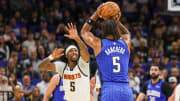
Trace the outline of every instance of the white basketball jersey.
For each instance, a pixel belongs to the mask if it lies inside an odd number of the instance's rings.
[[[89,71],[89,63],[86,62],[80,57],[77,65],[72,69],[66,64],[62,62],[58,61],[59,62],[55,62],[56,68],[56,72],[58,72],[61,76],[62,78],[63,76],[63,86],[65,93],[65,99],[68,101],[90,101],[90,88]]]
[[[63,75],[63,85],[65,92],[65,99],[67,99],[67,101],[90,101],[90,86],[89,75],[84,74],[83,72],[77,64],[72,70],[71,70],[69,66],[67,65],[65,68]]]
[[[98,98],[101,86],[100,77],[99,79],[98,70],[95,75],[96,80],[95,87],[93,90],[93,101],[98,101]]]

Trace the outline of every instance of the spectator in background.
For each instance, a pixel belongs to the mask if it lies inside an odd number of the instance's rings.
[[[153,45],[156,46],[154,47],[158,49],[160,45],[164,45],[163,34],[164,34],[162,30],[162,26],[160,25],[156,25],[155,29],[154,30],[153,41]]]
[[[22,83],[18,81],[15,74],[14,73],[10,73],[9,78],[10,85],[13,87],[15,87],[18,85],[22,87]],[[15,88],[13,88],[13,89],[14,89]]]
[[[33,10],[30,17],[29,16],[28,25],[29,29],[33,32],[35,32],[37,27],[40,22],[39,15],[38,11],[36,10],[37,9]]]
[[[8,60],[10,56],[9,57],[10,52],[9,47],[5,44],[4,39],[2,35],[0,35],[0,60],[7,61]]]
[[[173,55],[177,56],[178,60],[180,58],[180,54],[178,45],[176,41],[175,41],[173,42],[172,42],[170,51],[169,51],[168,56],[169,58],[172,54]]]
[[[25,62],[25,64],[28,63],[32,63],[33,66],[35,71],[39,72],[38,66],[39,66],[40,61],[37,56],[37,50],[35,49],[31,49],[30,52],[29,56],[31,56],[23,62]]]
[[[52,8],[53,7],[55,11],[55,16],[58,20],[62,20],[63,16],[62,10],[60,4],[61,3],[57,0],[54,0]]]
[[[40,13],[40,18],[46,18],[47,16],[47,8],[44,6],[46,6],[44,2],[43,1],[39,1],[39,3],[38,7],[39,5],[38,10],[39,15]]]
[[[6,42],[10,40],[10,35],[11,29],[10,25],[6,24],[8,25],[5,25],[5,31],[3,36],[4,38],[5,43]]]
[[[22,44],[22,46],[28,48],[28,52],[30,52],[30,50],[36,48],[34,38],[34,34],[31,32],[29,32],[28,36],[28,40],[24,41]]]
[[[23,5],[21,11],[22,16],[26,19],[28,19],[31,15],[32,10],[32,6],[28,0],[23,0]]]
[[[8,61],[7,66],[6,70],[7,68],[6,72],[8,76],[12,73],[14,73],[17,77],[17,73],[14,60],[12,59],[14,58],[10,58]]]
[[[44,96],[47,88],[50,82],[51,76],[50,72],[44,72],[42,78],[43,76],[43,80],[36,85],[39,89],[40,90],[40,94]]]
[[[166,81],[167,83],[168,81],[168,71],[165,67],[164,69],[162,69],[160,77],[161,79]]]
[[[143,40],[139,40],[139,47],[137,47],[136,46],[135,51],[140,58],[140,64],[141,62],[144,66],[147,59],[147,53],[148,49],[145,45],[145,41]]]
[[[6,91],[2,94],[0,94],[0,100],[2,101],[10,101],[8,100],[11,96],[12,98],[12,94],[13,90],[12,87],[8,85],[8,81],[7,77],[6,77],[2,75],[0,75],[0,91]],[[8,93],[9,91],[9,95],[8,97]],[[7,91],[8,91],[8,92],[7,93]],[[4,99],[5,100],[3,100],[3,99]]]
[[[22,48],[20,41],[18,40],[15,41],[15,45],[13,51],[15,51],[18,52],[18,58],[19,58]],[[18,60],[20,60],[18,59]]]
[[[41,33],[37,32],[36,31],[34,39],[35,41],[35,45],[37,49],[40,45],[41,47],[40,34]]]
[[[129,82],[130,88],[131,86],[136,93],[137,95],[140,91],[140,78],[138,76],[134,75],[134,71],[131,69],[129,69],[129,73],[128,73],[130,80]]]
[[[0,75],[5,76],[6,76],[6,72],[4,67],[0,67]]]
[[[20,30],[20,35],[19,39],[22,44],[25,40],[27,40],[28,36],[28,31],[27,27],[23,26],[22,26]]]
[[[43,45],[47,45],[48,43],[49,37],[49,33],[47,29],[42,29],[41,34],[40,41],[42,46]],[[43,21],[43,23],[44,23],[44,22]]]
[[[26,101],[24,96],[24,92],[21,86],[17,85],[14,89],[13,93],[14,91],[14,95],[15,101]]]
[[[146,39],[141,36],[141,32],[139,31],[135,31],[135,36],[136,37],[132,38],[132,44],[135,48],[140,46],[140,41],[141,39],[144,43],[145,48],[147,45],[147,39]]]
[[[22,87],[24,91],[23,92],[25,97],[25,101],[28,101],[28,99],[31,93],[32,93],[33,85],[31,85],[31,80],[29,75],[24,75],[23,78],[23,86]]]
[[[17,23],[16,19],[17,18],[13,17],[10,19],[10,23],[12,31],[14,31],[17,38],[18,37],[20,36],[20,31],[21,25]]]
[[[180,70],[180,62],[178,61],[178,57],[175,55],[171,55],[170,57],[170,61],[169,62],[166,66],[166,68],[170,70],[170,69],[175,68],[179,68]]]
[[[155,48],[153,47],[149,47],[148,50],[147,60],[146,63],[148,63],[152,62],[155,52]]]
[[[11,57],[13,60],[15,66],[16,72],[16,74],[17,78],[21,78],[23,76],[21,75],[24,70],[23,65],[24,64],[22,64],[17,60],[19,60],[18,57],[18,53],[14,51],[11,52]]]
[[[33,68],[34,68],[32,64],[33,63],[26,63],[26,69],[24,73],[23,74],[29,75],[32,80],[35,79],[41,79],[41,77],[40,73],[34,70]]]
[[[38,59],[42,60],[46,57],[46,53],[45,49],[41,44],[37,49],[37,51]]]
[[[43,99],[43,98],[40,94],[40,89],[38,87],[34,87],[32,90],[32,92],[31,96],[30,96],[28,101],[42,101]]]
[[[179,83],[180,83],[180,79],[179,74],[180,76],[179,69],[175,67],[176,68],[172,68],[171,71],[171,76],[177,77],[176,78],[178,82]]]
[[[38,30],[40,33],[41,31],[42,36],[43,34],[43,30],[47,30],[48,32],[48,23],[46,18],[41,18],[40,21],[40,26]],[[45,37],[47,37],[46,35]],[[45,34],[46,34],[46,33],[45,32]]]
[[[174,91],[178,83],[177,80],[177,78],[172,76],[170,77],[169,77],[168,81],[170,85],[173,90]]]
[[[10,49],[11,52],[14,48],[15,42],[17,39],[14,31],[11,31],[10,34],[10,40],[7,42],[6,42]]]
[[[28,49],[24,47],[23,46],[20,56],[19,60],[20,58],[20,63],[23,64],[23,65],[24,70],[26,66],[25,65],[25,60],[29,59],[28,58]]]
[[[62,43],[58,42],[56,39],[56,34],[55,33],[51,33],[50,36],[50,38],[47,45],[47,48],[49,52],[47,53],[52,53],[55,48],[59,48],[62,47]]]

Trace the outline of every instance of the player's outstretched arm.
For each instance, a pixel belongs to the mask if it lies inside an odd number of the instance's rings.
[[[39,70],[42,71],[56,71],[56,69],[55,64],[49,62],[57,58],[59,58],[64,55],[63,51],[65,50],[63,49],[58,49],[56,48],[50,56],[43,60],[42,61],[39,66]]]
[[[57,75],[54,75],[50,81],[50,84],[49,84],[44,97],[43,100],[44,101],[49,101],[49,98],[58,84],[60,79],[60,78],[59,74],[55,74]]]
[[[66,31],[70,34],[65,34],[65,37],[69,37],[67,38],[75,40],[78,45],[80,49],[80,54],[83,60],[87,62],[89,62],[89,54],[87,46],[86,46],[79,36],[77,30],[76,25],[71,24],[73,23],[67,23],[69,24],[65,27]]]

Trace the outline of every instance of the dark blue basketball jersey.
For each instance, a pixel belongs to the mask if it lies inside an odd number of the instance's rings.
[[[121,39],[113,41],[111,40],[103,39],[102,42],[102,47],[101,51],[97,57],[96,55],[96,58],[101,76],[101,78],[103,81],[104,82],[126,82],[124,83],[129,82],[128,71],[128,66],[130,55],[127,45],[124,40]]]
[[[59,85],[55,88],[53,95],[53,101],[67,101],[64,99],[65,93],[63,87],[63,81],[60,77]]]
[[[146,92],[148,99],[148,101],[166,101],[166,97],[162,92],[161,90],[162,84],[164,81],[165,80],[162,80],[158,83],[154,85],[150,82],[152,81],[150,79],[147,86],[147,92]]]

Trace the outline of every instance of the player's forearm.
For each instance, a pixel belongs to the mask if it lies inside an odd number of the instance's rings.
[[[82,58],[86,61],[89,61],[89,54],[88,49],[86,45],[84,43],[80,38],[79,36],[75,41],[76,41],[80,49],[80,54]]]
[[[86,22],[83,26],[81,30],[81,34],[82,36],[86,33],[84,32],[88,32],[92,29],[92,25]],[[98,19],[98,15],[95,11],[92,16],[91,16],[89,20],[92,20],[94,22]]]
[[[42,61],[39,66],[39,70],[41,71],[45,71],[47,69],[45,67],[48,65],[51,60],[51,58],[50,60],[48,56],[47,58]]]
[[[118,25],[120,29],[123,33],[124,34],[129,34],[130,35],[131,34],[127,28],[126,28],[119,20]]]
[[[50,96],[45,95],[43,99],[43,101],[49,101],[49,98]]]

